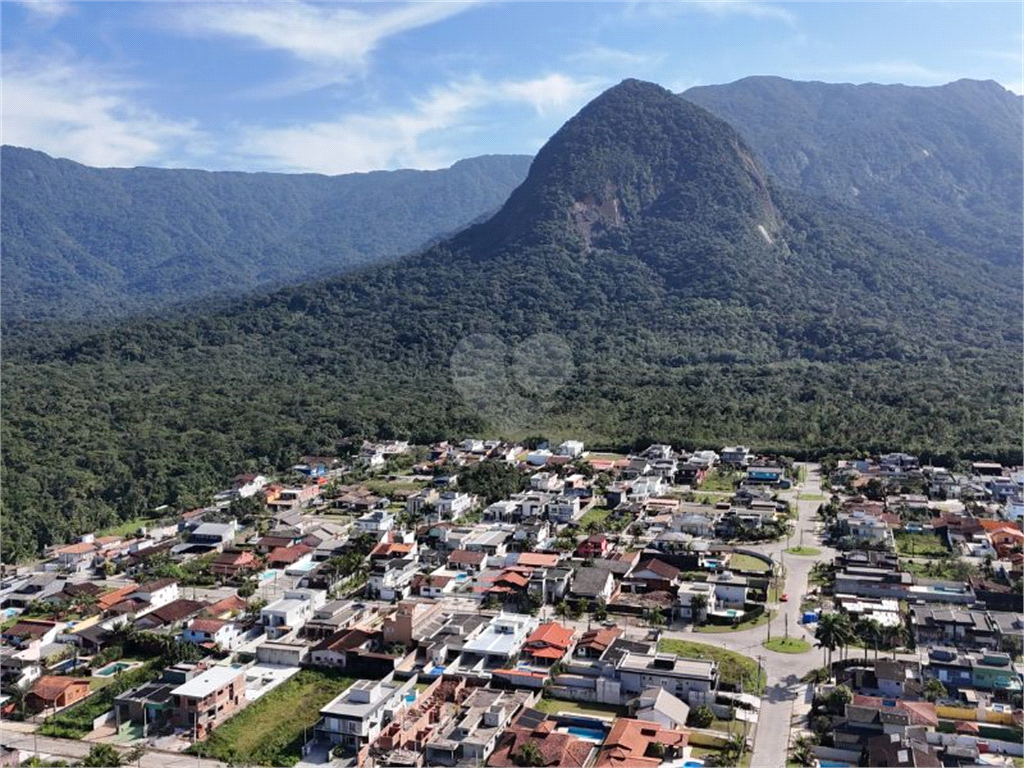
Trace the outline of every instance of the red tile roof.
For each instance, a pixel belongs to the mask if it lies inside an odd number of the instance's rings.
[[[602,652],[612,644],[614,640],[621,636],[623,630],[618,627],[612,627],[587,631],[581,638],[578,644],[578,648],[586,648]]]
[[[558,564],[559,556],[554,554],[546,554],[531,552],[525,552],[519,554],[516,564],[520,566],[545,567],[553,567]]]
[[[468,565],[480,565],[487,556],[483,551],[475,552],[461,549],[453,552],[449,555],[448,562],[453,564]]]
[[[511,768],[517,764],[512,756],[518,753],[524,743],[535,743],[540,752],[543,766],[560,766],[566,768],[583,768],[593,748],[591,743],[569,734],[553,730],[554,722],[546,720],[534,729],[514,725],[501,735],[487,764],[499,768]]]
[[[655,742],[659,742],[669,748],[674,748],[681,753],[688,742],[689,730],[664,728],[657,723],[627,718],[618,718],[598,754],[595,766],[600,768],[655,768],[661,765],[663,759],[644,757],[649,745]]]
[[[888,707],[883,704],[884,698],[857,694],[853,698],[853,705],[877,709],[895,709],[908,715],[911,725],[928,725],[935,727],[939,724],[934,703],[923,701],[905,701],[897,698],[893,707]]]
[[[540,625],[527,639],[526,646],[533,644],[552,646],[559,648],[564,652],[571,644],[574,633],[572,629],[563,626],[556,622],[548,622]]]
[[[267,557],[267,561],[268,565],[274,563],[293,564],[314,550],[312,548],[302,544],[297,544],[289,547],[279,547],[270,552]]]
[[[213,618],[197,618],[190,623],[188,629],[194,632],[201,632],[212,635],[216,634],[228,622]]]
[[[247,604],[245,600],[234,594],[207,607],[202,613],[206,616],[217,617],[246,610]]]
[[[41,676],[31,688],[31,693],[44,701],[54,701],[67,690],[74,687],[81,686],[88,690],[90,684],[88,679],[62,676]]]

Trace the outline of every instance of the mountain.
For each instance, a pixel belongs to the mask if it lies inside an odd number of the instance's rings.
[[[445,170],[378,172],[337,176],[218,172],[146,168],[96,169],[22,148],[2,147],[2,276],[0,300],[3,319],[106,317],[149,311],[174,303],[214,296],[238,295],[262,287],[272,288],[402,255],[499,207],[525,176],[530,158],[523,156],[487,156],[463,160]]]
[[[334,450],[341,436],[407,437],[417,441],[472,435],[578,437],[593,445],[625,447],[648,439],[694,447],[735,441],[801,456],[901,448],[926,456],[1019,455],[1022,381],[1020,307],[1024,294],[1011,269],[888,225],[852,208],[775,187],[730,125],[654,84],[627,80],[599,96],[562,127],[538,153],[524,182],[493,217],[401,261],[159,320],[140,321],[78,337],[24,336],[5,343],[1,447],[6,559],[15,559],[91,526],[131,518],[162,503],[187,508],[237,472],[291,466],[299,454]]]
[[[745,137],[771,177],[786,187],[829,197],[978,256],[1020,268],[1024,254],[1022,247],[1024,170],[1024,100],[993,81],[961,80],[937,87],[868,84],[858,85],[792,81],[776,77],[749,77],[730,84],[694,87],[681,95],[730,123]]]

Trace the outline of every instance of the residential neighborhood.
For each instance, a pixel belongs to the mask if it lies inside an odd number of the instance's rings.
[[[5,567],[0,588],[4,764],[76,758],[101,745],[142,764],[387,766],[879,766],[1022,765],[1022,469],[985,462],[941,469],[904,453],[806,463],[736,445],[690,452],[658,443],[634,454],[592,451],[579,440],[519,445],[470,437],[458,444],[361,443],[336,456],[301,456],[284,471],[239,474],[202,508],[158,511],[55,547],[40,562]]]

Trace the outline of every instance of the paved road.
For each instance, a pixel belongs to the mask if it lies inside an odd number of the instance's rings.
[[[10,728],[11,723],[4,723],[0,725],[1,740],[4,745],[19,748],[22,761],[36,754],[45,759],[69,758],[79,760],[87,756],[92,744],[76,740],[37,736],[33,734],[17,732]],[[136,764],[142,768],[226,768],[225,764],[215,761],[182,754],[149,751],[142,755]],[[129,751],[126,747],[115,747],[123,754]]]

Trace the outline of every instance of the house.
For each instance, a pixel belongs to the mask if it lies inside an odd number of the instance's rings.
[[[940,768],[946,764],[939,757],[935,749],[922,739],[912,738],[897,732],[879,734],[870,738],[862,749],[866,754],[867,765],[885,768]]]
[[[566,657],[572,650],[574,631],[557,623],[552,621],[540,625],[527,639],[523,647],[522,653],[530,658],[535,665],[550,666]]]
[[[192,620],[182,634],[182,640],[199,645],[213,645],[225,650],[234,650],[240,639],[240,630],[238,626],[231,622],[213,618],[197,618]]]
[[[463,651],[485,657],[498,663],[505,662],[517,655],[528,637],[539,625],[538,620],[531,616],[521,614],[507,613],[503,611],[491,619],[479,634],[467,641],[463,647]]]
[[[658,687],[653,687],[644,691],[635,699],[629,703],[631,715],[639,720],[657,723],[664,728],[681,730],[685,727],[690,710],[689,705],[679,699],[665,689]]]
[[[282,598],[261,609],[260,622],[265,629],[269,639],[275,640],[292,631],[301,628],[326,601],[326,593],[319,590],[296,589],[285,591]]]
[[[689,731],[681,729],[670,729],[649,721],[621,717],[616,719],[610,732],[600,747],[595,763],[595,768],[657,768],[665,760],[671,762],[683,756],[683,751],[689,740]],[[664,754],[656,757],[649,756],[655,743],[662,745]]]
[[[374,635],[362,629],[356,628],[341,629],[331,634],[312,647],[309,654],[311,663],[316,666],[336,668],[346,668],[349,664],[350,658],[357,658],[363,653],[368,651],[374,639]]]
[[[240,474],[233,479],[232,484],[232,489],[238,498],[248,498],[254,496],[262,490],[269,483],[265,476],[257,474]]]
[[[38,642],[42,646],[48,645],[54,642],[58,633],[58,626],[55,622],[33,619],[20,619],[0,635],[5,642],[19,649],[24,649],[34,642]]]
[[[684,701],[690,702],[692,696],[703,702],[703,695],[718,688],[718,665],[714,660],[682,658],[669,653],[642,654],[625,651],[614,666],[623,692],[638,695],[652,687],[664,688]]]
[[[584,452],[584,442],[575,440],[566,440],[555,448],[554,454],[561,456],[568,456],[575,459],[581,457]]]
[[[697,622],[704,621],[708,612],[712,612],[718,609],[718,602],[716,596],[715,585],[702,582],[684,582],[679,585],[677,596],[677,611],[682,618]],[[704,607],[698,611],[694,611],[694,600],[703,598]]]
[[[378,561],[374,563],[369,574],[368,587],[371,594],[377,595],[378,599],[388,600],[401,599],[408,596],[412,579],[419,571],[419,565],[416,559],[411,557]]]
[[[377,739],[384,725],[402,715],[409,705],[407,697],[412,695],[415,700],[415,676],[403,682],[394,681],[393,674],[381,680],[358,680],[319,710],[320,719],[314,728],[315,737],[334,745],[340,745],[348,752],[353,754]]]
[[[471,551],[464,549],[458,549],[451,553],[447,560],[447,565],[450,569],[468,572],[479,572],[486,558],[485,552],[481,551]]]
[[[486,766],[498,768],[512,768],[520,764],[515,760],[525,744],[532,744],[540,756],[539,765],[551,768],[583,768],[588,762],[594,746],[591,742],[567,733],[556,730],[557,721],[536,709],[526,708],[500,736]]]
[[[179,595],[178,581],[168,578],[148,582],[138,585],[128,597],[146,603],[148,609],[160,608],[178,599]]]
[[[748,585],[747,578],[728,572],[724,572],[709,579],[708,583],[714,586],[715,592],[715,600],[722,608],[743,609],[747,599]]]
[[[266,563],[267,567],[272,568],[283,569],[306,562],[311,562],[314,549],[303,544],[297,544],[287,547],[278,547],[271,551],[267,556]]]
[[[435,504],[436,513],[443,519],[449,520],[456,520],[476,507],[477,503],[476,497],[469,494],[452,491],[443,491]]]
[[[426,514],[428,510],[433,508],[440,496],[437,490],[432,488],[426,488],[418,491],[409,496],[406,501],[406,511],[411,517],[415,518]]]
[[[194,740],[203,740],[215,728],[227,719],[245,703],[245,671],[231,667],[214,666],[171,690],[172,711],[171,718],[174,725],[187,730]]]
[[[583,509],[579,495],[575,495],[561,494],[548,503],[548,516],[551,521],[558,524],[568,524],[576,521],[581,517]]]
[[[778,484],[784,478],[784,470],[780,467],[775,466],[758,465],[756,466],[749,466],[745,475],[744,482],[750,484]]]
[[[256,556],[250,551],[246,550],[240,551],[236,550],[221,553],[210,565],[211,572],[215,575],[227,578],[235,578],[256,570],[260,568],[260,563]]]
[[[598,533],[591,536],[583,540],[576,548],[576,556],[584,558],[602,558],[608,553],[608,537],[602,533]]]
[[[630,572],[628,579],[633,591],[666,590],[674,587],[681,571],[669,564],[657,559],[650,559],[639,564]],[[639,585],[643,590],[635,589]]]
[[[28,693],[26,699],[27,707],[33,711],[42,711],[48,709],[56,709],[68,706],[88,696],[90,692],[90,682],[88,678],[79,678],[47,675],[38,678]]]
[[[571,568],[537,568],[530,573],[528,591],[540,597],[542,603],[555,603],[563,599],[568,593],[574,572]]]
[[[570,591],[570,597],[593,603],[599,600],[607,602],[611,600],[615,590],[615,581],[611,570],[597,567],[582,567],[577,569]]]
[[[513,565],[528,568],[552,568],[557,566],[559,561],[559,555],[525,551],[520,553],[511,553],[506,557],[505,566],[509,567]]]
[[[582,635],[576,646],[574,656],[581,658],[601,658],[612,643],[622,635],[623,631],[620,627],[605,627],[605,628],[590,630]]]
[[[499,691],[480,688],[475,690],[462,702],[460,712],[450,721],[440,728],[427,740],[424,754],[426,765],[454,766],[458,764],[481,765],[487,761],[496,747],[499,737],[512,719],[522,708],[533,704],[537,695],[528,691]]]
[[[98,548],[91,538],[76,543],[56,548],[54,552],[58,566],[63,570],[75,572],[84,570],[90,566],[98,552]]]
[[[721,451],[719,460],[720,464],[730,467],[744,469],[749,465],[753,457],[749,448],[745,446],[727,446]]]
[[[237,523],[233,520],[227,523],[203,523],[190,532],[188,539],[190,543],[205,546],[221,549],[232,542],[237,531]]]
[[[547,520],[537,519],[519,524],[513,535],[513,540],[521,551],[528,552],[543,547],[550,535],[550,525]]]
[[[179,599],[151,611],[147,612],[134,622],[134,626],[140,630],[151,629],[173,629],[207,608],[206,602]]]
[[[354,526],[356,531],[360,533],[375,534],[380,534],[392,529],[395,523],[395,516],[388,512],[377,509],[369,512],[356,519]]]
[[[435,625],[441,618],[442,604],[431,600],[404,600],[398,604],[396,611],[384,619],[382,629],[384,645],[400,644],[407,647],[427,636],[426,632],[438,629]]]

